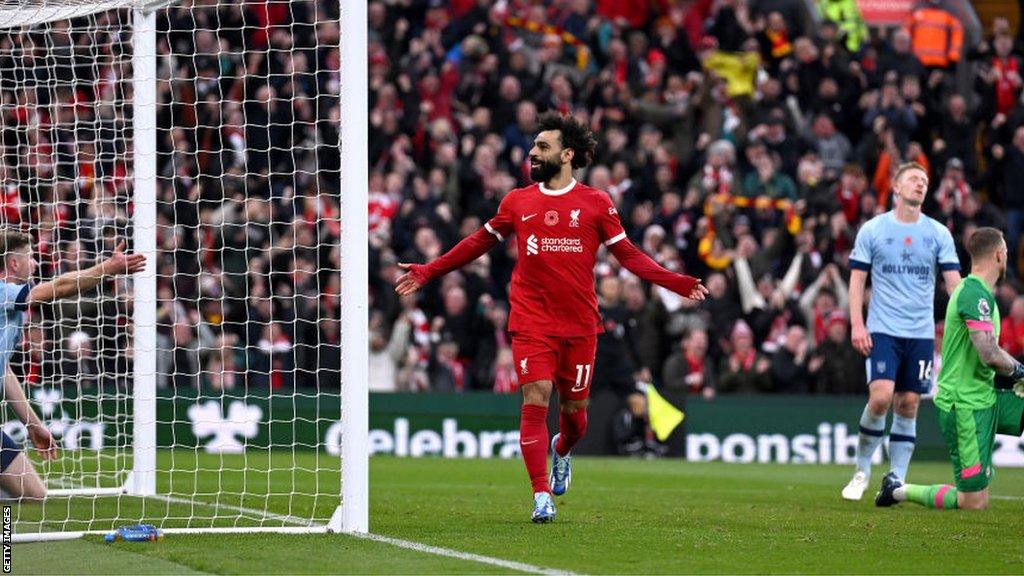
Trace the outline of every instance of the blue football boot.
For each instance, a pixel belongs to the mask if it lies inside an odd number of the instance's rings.
[[[556,512],[553,500],[550,494],[546,492],[537,492],[534,496],[534,507],[531,518],[534,523],[547,523],[552,522],[555,518]]]
[[[556,434],[552,440],[551,445],[552,465],[549,482],[553,494],[559,496],[565,494],[569,488],[571,481],[571,455],[559,456],[555,450],[556,442],[561,434]]]

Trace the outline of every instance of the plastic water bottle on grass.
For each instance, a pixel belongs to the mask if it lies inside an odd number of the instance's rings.
[[[148,542],[160,540],[164,536],[163,531],[150,524],[138,524],[134,525],[120,527],[116,531],[106,534],[105,541],[110,542],[124,541],[129,542]]]

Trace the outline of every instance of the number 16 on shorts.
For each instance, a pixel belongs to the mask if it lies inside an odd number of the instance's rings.
[[[894,380],[896,392],[914,392],[920,394],[929,392],[931,385],[931,375],[934,357],[934,339],[899,338],[880,333],[871,333],[873,345],[867,364],[868,383],[878,380]]]
[[[930,381],[932,373],[932,366],[933,362],[929,361],[919,360],[919,373],[918,378],[922,381]]]

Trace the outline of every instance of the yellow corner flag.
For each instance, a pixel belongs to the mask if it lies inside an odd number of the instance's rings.
[[[685,414],[658,393],[653,384],[647,384],[646,389],[646,396],[648,404],[648,413],[651,428],[659,441],[665,442],[678,425],[684,420]]]

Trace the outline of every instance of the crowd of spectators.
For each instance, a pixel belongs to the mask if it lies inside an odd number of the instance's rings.
[[[369,2],[370,388],[375,391],[516,391],[517,383],[506,330],[509,282],[517,254],[510,242],[413,296],[399,299],[393,291],[399,262],[426,262],[491,218],[505,192],[529,183],[527,158],[540,112],[555,111],[583,119],[600,138],[596,159],[577,178],[612,195],[630,239],[664,266],[703,278],[712,296],[700,305],[638,281],[602,253],[595,278],[605,330],[600,339],[593,387],[628,393],[638,381],[709,397],[722,393],[862,393],[863,362],[850,345],[846,306],[847,259],[860,223],[892,206],[890,176],[902,161],[922,162],[932,178],[926,213],[949,226],[959,244],[979,225],[1004,226],[1015,256],[1024,219],[1024,125],[1021,46],[1004,18],[989,22],[983,39],[964,38],[957,14],[938,2],[924,2],[904,27],[868,29],[849,0],[764,0],[572,0],[438,1],[376,0]],[[160,13],[158,51],[158,308],[161,385],[188,386],[338,387],[340,354],[339,88],[341,81],[337,4],[309,1],[232,3],[186,0]],[[0,78],[2,215],[6,223],[27,225],[38,235],[44,277],[92,263],[130,233],[131,191],[125,144],[130,126],[130,54],[124,51],[127,11],[102,15],[91,33],[58,22],[45,31],[0,34],[0,71],[16,77]],[[27,337],[27,371],[123,372],[130,359],[130,281],[103,287],[88,309],[40,311],[57,319]],[[1024,307],[1015,257],[1009,279],[997,291],[1006,319],[1004,342],[1016,354],[1024,353]],[[932,51],[924,30],[946,32],[944,50]],[[913,26],[940,13],[949,16],[941,26]],[[974,85],[958,83],[955,69],[967,66]]]
[[[723,0],[616,2],[598,0],[475,2],[448,3],[370,2],[372,342],[375,390],[513,390],[516,384],[505,331],[507,288],[516,255],[512,242],[429,287],[419,298],[396,299],[391,290],[400,262],[428,262],[490,218],[507,190],[529,184],[526,158],[539,114],[550,110],[582,118],[599,136],[597,158],[577,178],[612,195],[630,239],[664,266],[703,278],[713,296],[700,305],[640,282],[603,253],[594,278],[605,329],[599,340],[593,388],[629,395],[638,381],[709,397],[729,393],[862,394],[864,387],[863,359],[850,346],[847,301],[848,259],[859,225],[892,206],[891,175],[899,164],[913,160],[927,167],[932,186],[924,212],[950,227],[959,244],[980,224],[1004,227],[1016,257],[1024,214],[1024,112],[1020,45],[1004,17],[988,23],[983,39],[965,35],[959,8],[936,0],[916,3],[904,26],[867,28],[853,1]],[[1009,279],[998,287],[1000,305],[1024,319],[1015,257]],[[1020,354],[1024,329],[1011,320],[1004,334],[1005,344]],[[946,298],[940,281],[935,308],[940,319]]]
[[[338,3],[303,1],[242,3],[185,0],[159,12],[157,39],[157,384],[182,390],[204,387],[241,393],[254,388],[336,390],[340,387],[339,120],[340,69]],[[119,240],[131,243],[133,231],[131,10],[113,10],[86,17],[0,31],[0,212],[4,225],[24,227],[36,236],[42,279],[89,266],[109,255]],[[131,380],[133,283],[123,278],[73,300],[32,310],[24,346],[12,364],[29,382],[65,385],[66,391]]]

